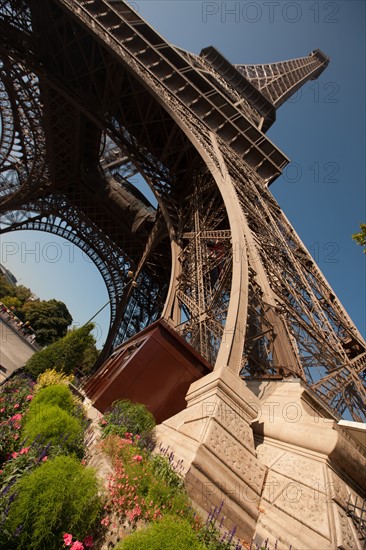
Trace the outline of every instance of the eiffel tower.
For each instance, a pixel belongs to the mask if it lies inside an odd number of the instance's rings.
[[[161,317],[213,366],[225,365],[242,378],[294,377],[303,381],[336,413],[349,415],[356,421],[365,421],[366,344],[268,189],[289,161],[264,134],[276,119],[276,109],[309,80],[317,78],[328,64],[328,58],[318,49],[299,59],[265,65],[233,65],[213,47],[206,47],[198,56],[169,44],[128,5],[118,0],[0,0],[0,190],[1,232],[29,229],[54,233],[77,245],[92,259],[105,281],[111,304],[111,327],[102,355],[103,360],[117,346]],[[153,191],[158,207],[153,207],[130,179],[138,173]]]

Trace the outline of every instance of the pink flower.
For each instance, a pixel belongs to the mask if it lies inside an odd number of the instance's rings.
[[[42,462],[46,462],[48,458],[47,454],[46,456],[44,456],[41,460]]]
[[[66,546],[70,546],[72,543],[72,534],[65,533],[63,536],[64,543]]]
[[[102,425],[106,425],[107,423],[107,421],[103,419],[102,421],[101,419],[101,423]]]
[[[11,420],[17,421],[15,420],[21,420],[22,416],[22,414],[18,413],[14,415],[11,418]]]
[[[14,408],[16,409],[20,407],[20,405],[18,404],[14,404]]]
[[[30,447],[25,447],[27,448],[22,448],[19,453],[20,455],[25,454],[27,454],[29,450]]]
[[[17,457],[19,453],[17,452],[14,452],[11,454],[12,458],[15,458],[13,459],[17,458]]]
[[[93,540],[92,536],[88,535],[90,536],[88,536],[84,539],[83,543],[85,547],[90,548],[93,546]]]
[[[25,398],[29,401],[33,399],[33,395],[29,395]]]
[[[143,458],[141,455],[134,455],[132,458],[133,461],[141,462]]]
[[[106,517],[101,520],[101,524],[107,526],[109,525],[109,520],[108,516]]]
[[[0,411],[1,413],[5,411],[5,408],[4,407],[0,409]]]
[[[81,542],[77,541],[75,541],[71,547],[71,549],[69,550],[84,550],[84,546]]]

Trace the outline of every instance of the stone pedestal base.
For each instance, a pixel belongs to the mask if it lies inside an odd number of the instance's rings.
[[[324,550],[328,549],[359,550],[363,547],[361,533],[356,529],[360,522],[352,519],[352,514],[361,514],[350,505],[358,499],[359,504],[365,499],[366,481],[366,433],[362,424],[350,423],[351,427],[345,427],[329,412],[318,398],[297,380],[279,381],[247,382],[248,387],[258,396],[260,403],[257,420],[252,425],[254,433],[258,458],[268,469],[260,504],[261,511],[256,528],[256,539],[259,543],[269,537],[271,546],[277,541],[278,550],[288,550],[290,544],[293,549]]]
[[[188,407],[156,428],[160,444],[175,454],[176,461],[183,459],[188,490],[196,506],[204,513],[222,505],[221,513],[225,516],[224,526],[229,530],[236,525],[238,537],[247,541],[253,538],[259,545],[269,537],[271,549],[277,544],[278,550],[287,550],[290,546],[295,550],[361,550],[363,545],[360,527],[362,502],[366,495],[366,430],[363,424],[339,421],[312,392],[297,380],[244,382],[228,369],[220,369],[192,384],[187,396]]]
[[[160,444],[174,453],[177,461],[183,459],[183,464],[186,470],[186,484],[193,501],[206,513],[222,504],[222,514],[225,518],[223,525],[229,530],[235,526],[239,537],[250,541],[254,533],[258,517],[260,500],[267,468],[256,458],[253,435],[250,425],[257,415],[259,401],[238,376],[225,367],[215,371],[191,385],[187,397],[187,408],[157,427],[156,432]]]

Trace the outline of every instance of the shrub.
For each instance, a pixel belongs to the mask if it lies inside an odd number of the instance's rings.
[[[160,520],[153,523],[145,529],[136,532],[126,538],[115,547],[115,550],[205,550],[206,546],[197,540],[195,533],[188,520],[182,519],[176,516],[167,515]]]
[[[121,438],[111,435],[103,441],[103,450],[113,458],[114,473],[109,479],[109,497],[108,510],[113,514],[117,514],[121,520],[127,519],[130,524],[134,525],[140,520],[150,521],[167,514],[178,514],[185,517],[192,517],[189,498],[175,472],[168,473],[169,463],[164,463],[164,467],[149,454],[135,445],[131,437]]]
[[[76,453],[78,457],[83,457],[83,426],[79,420],[57,406],[53,405],[44,404],[28,414],[22,431],[22,435],[26,440],[28,445],[37,439],[43,443],[49,443],[57,447],[61,447],[65,453]]]
[[[141,435],[149,432],[155,427],[155,420],[152,414],[149,412],[144,404],[134,403],[126,399],[114,401],[109,411],[104,416],[104,421],[102,425],[104,437],[111,434],[115,434],[124,437],[125,433],[127,432]]]
[[[70,332],[65,337],[50,345],[46,348],[34,354],[27,362],[25,366],[26,371],[36,377],[45,372],[46,370],[51,369],[68,374],[73,373],[78,367],[83,358],[85,350],[95,341],[93,337],[90,333],[94,326],[91,322],[76,330]]]
[[[13,490],[16,496],[10,508],[9,514],[5,523],[5,530],[15,536],[14,542],[9,542],[8,548],[36,550],[44,549],[51,550],[61,548],[64,533],[72,533],[80,540],[87,536],[96,524],[101,510],[101,501],[98,495],[98,483],[94,470],[83,467],[74,457],[60,456],[43,464],[37,469],[21,478],[15,485]]]
[[[29,413],[32,414],[36,412],[42,406],[46,404],[49,405],[54,405],[59,407],[65,411],[71,414],[75,411],[75,402],[72,393],[66,385],[59,384],[57,385],[51,385],[40,390],[37,394],[33,399],[29,409]]]
[[[169,487],[181,489],[184,487],[184,481],[182,476],[178,474],[175,468],[173,463],[167,457],[159,455],[154,455],[151,460],[154,471]]]
[[[29,376],[22,373],[14,375],[11,379],[4,383],[0,388],[0,469],[2,469],[2,463],[9,458],[10,455],[17,450],[19,443],[19,435],[24,414],[28,407],[30,402],[33,398],[33,388],[34,382]]]
[[[59,372],[54,369],[49,369],[44,372],[38,376],[37,382],[34,388],[34,392],[36,393],[45,387],[52,385],[58,385],[62,384],[68,386],[68,384],[73,382],[74,376],[72,375],[67,375],[61,372]]]

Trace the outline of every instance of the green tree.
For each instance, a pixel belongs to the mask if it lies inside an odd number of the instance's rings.
[[[1,301],[3,302],[6,307],[10,309],[15,310],[18,312],[22,305],[22,304],[18,297],[14,296],[10,296],[8,295],[3,297],[2,297]]]
[[[16,287],[7,281],[4,275],[0,274],[0,299],[2,302],[2,298],[6,296],[14,296],[14,292]]]
[[[13,313],[23,321],[25,320],[24,315],[22,309],[23,305],[27,302],[32,298],[32,294],[31,290],[22,285],[15,285],[8,282],[4,276],[5,275],[0,275],[0,301],[4,303],[7,307],[12,309]]]
[[[94,366],[97,360],[100,353],[96,347],[95,340],[89,344],[86,348],[84,352],[83,356],[78,366],[79,371],[84,375],[91,374]]]
[[[364,249],[364,253],[366,253],[366,224],[362,223],[360,225],[360,232],[352,235],[353,240],[358,244],[361,246],[365,247]]]
[[[84,356],[84,352],[91,344],[95,343],[94,337],[90,334],[94,327],[92,322],[77,329],[69,332],[65,337],[50,345],[46,348],[34,354],[28,361],[25,366],[26,371],[30,372],[35,378],[50,368],[66,374],[71,374],[80,369]]]
[[[72,322],[72,317],[65,304],[57,300],[53,299],[48,301],[28,301],[23,305],[22,310],[25,320],[29,321],[35,332],[37,342],[41,345],[50,345],[66,335],[67,329]]]

